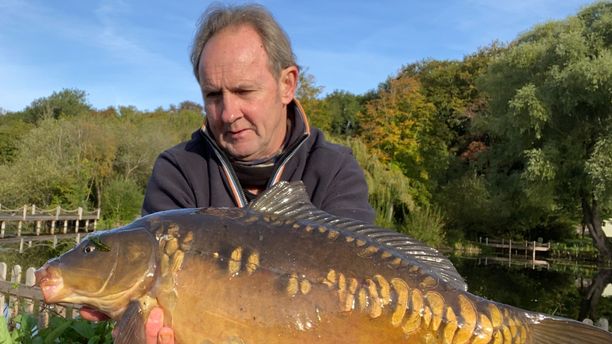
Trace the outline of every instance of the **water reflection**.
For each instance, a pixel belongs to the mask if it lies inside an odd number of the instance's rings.
[[[529,310],[581,320],[585,318],[598,319],[602,317],[612,320],[612,296],[602,296],[606,287],[612,283],[612,269],[599,269],[595,266],[582,265],[572,262],[535,263],[530,260],[520,260],[514,259],[510,261],[506,258],[481,257],[477,258],[450,257],[459,272],[467,281],[470,292],[496,301],[520,307]]]

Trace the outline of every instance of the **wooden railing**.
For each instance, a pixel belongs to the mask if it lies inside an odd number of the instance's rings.
[[[38,236],[42,234],[67,234],[70,223],[76,234],[83,225],[85,233],[90,230],[96,230],[97,222],[100,218],[100,208],[92,211],[87,211],[80,207],[73,210],[69,210],[59,207],[48,209],[42,209],[38,208],[34,205],[29,206],[25,205],[22,208],[12,209],[3,208],[0,204],[0,239],[8,237],[20,237],[23,235],[33,235]],[[31,224],[32,225],[30,230],[25,229]],[[61,231],[57,228],[61,222]],[[43,222],[45,225],[43,229]]]
[[[509,258],[511,259],[512,255],[512,251],[523,251],[525,256],[530,252],[532,261],[536,261],[536,252],[546,252],[550,250],[551,246],[550,242],[548,243],[541,243],[534,241],[514,241],[510,239],[503,239],[499,240],[486,238],[479,238],[479,243],[482,245],[494,248],[503,250],[504,251],[508,251]]]
[[[0,261],[0,316],[4,316],[8,320],[23,312],[34,315],[38,318],[38,325],[45,328],[48,324],[48,320],[51,313],[56,313],[67,318],[71,318],[77,315],[78,309],[72,305],[57,305],[49,306],[44,304],[42,294],[39,287],[35,286],[35,268],[31,267],[26,269],[24,282],[22,267],[18,265],[9,268],[6,263]]]

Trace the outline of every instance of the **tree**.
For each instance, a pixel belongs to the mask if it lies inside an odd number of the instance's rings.
[[[74,89],[65,89],[58,92],[53,92],[51,96],[40,98],[33,101],[21,114],[25,120],[31,123],[36,123],[45,118],[58,118],[62,116],[76,116],[86,114],[90,112],[92,108],[87,101],[85,91]]]
[[[13,114],[7,114],[0,117],[0,164],[9,163],[13,162],[17,153],[19,144],[19,139],[31,129],[33,125],[24,121],[19,117]]]
[[[333,134],[339,135],[354,136],[359,128],[358,117],[362,109],[360,102],[359,97],[349,92],[336,90],[326,96],[323,100],[325,107],[331,118],[330,129]]]
[[[311,74],[309,74],[307,69],[304,69],[299,75],[298,89],[296,91],[296,97],[299,101],[307,115],[312,125],[324,131],[330,132],[331,126],[331,117],[325,107],[325,105],[319,98],[324,88],[325,87],[316,85],[316,78]]]
[[[527,205],[521,205],[546,213],[567,211],[582,219],[600,252],[600,258],[612,260],[612,250],[602,230],[602,219],[609,214],[612,201],[612,174],[610,170],[612,159],[612,2],[601,2],[584,9],[575,16],[537,26],[517,39],[489,65],[488,71],[482,80],[481,87],[489,96],[490,113],[481,117],[482,128],[492,134],[492,140],[488,173],[500,184],[505,182],[505,190]]]
[[[430,161],[446,154],[445,148],[432,133],[435,108],[422,94],[420,83],[412,77],[401,77],[388,81],[388,87],[379,91],[379,97],[373,99],[367,103],[364,111],[359,117],[361,132],[361,136],[369,147],[379,152],[379,157],[386,162],[392,162],[400,167],[401,171],[411,179],[414,188],[419,191],[413,196],[419,205],[429,203],[430,196],[427,185],[430,179],[428,167]]]

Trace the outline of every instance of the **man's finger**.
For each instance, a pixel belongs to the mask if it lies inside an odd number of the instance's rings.
[[[157,344],[158,334],[163,326],[163,310],[160,308],[154,308],[150,313],[146,323],[145,328],[146,344]]]
[[[174,344],[174,340],[173,331],[170,327],[164,327],[160,330],[159,335],[159,339],[158,343],[161,344]]]

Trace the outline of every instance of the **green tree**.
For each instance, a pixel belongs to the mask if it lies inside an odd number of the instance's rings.
[[[339,135],[354,136],[358,130],[359,126],[358,119],[359,114],[362,110],[362,106],[359,97],[349,92],[336,90],[326,96],[323,100],[326,109],[331,118],[330,129],[332,134]]]
[[[36,128],[31,130],[21,138],[18,152],[12,164],[0,165],[0,175],[3,181],[0,190],[4,203],[18,205],[29,203],[34,203],[40,206],[46,206],[60,204],[67,207],[87,206],[91,200],[94,206],[99,206],[99,197],[104,180],[112,174],[112,167],[117,148],[117,140],[113,123],[105,122],[94,116],[83,116],[56,119],[48,118],[41,120]],[[29,192],[22,192],[25,188]]]
[[[58,118],[62,116],[74,116],[86,114],[90,112],[93,108],[88,104],[85,91],[74,89],[65,89],[58,92],[53,92],[52,95],[34,100],[24,111],[20,113],[25,120],[31,123],[37,123],[41,120],[47,118]]]
[[[515,201],[523,203],[521,208],[544,214],[566,211],[582,218],[601,254],[602,259],[612,259],[612,251],[602,230],[602,219],[610,214],[612,195],[610,165],[612,153],[612,2],[600,2],[586,8],[566,20],[549,22],[538,26],[521,36],[490,64],[480,87],[489,95],[490,114],[481,117],[482,127],[493,135],[487,170],[494,184],[503,186],[507,194],[512,194]]]
[[[8,114],[0,116],[0,164],[13,162],[18,150],[19,140],[25,133],[32,129],[33,125],[24,121],[19,117],[13,114]]]

